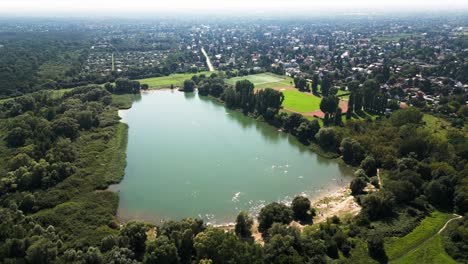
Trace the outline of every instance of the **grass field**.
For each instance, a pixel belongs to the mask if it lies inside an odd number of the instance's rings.
[[[285,98],[283,102],[282,106],[290,110],[302,113],[310,112],[315,111],[320,109],[321,98],[317,97],[313,95],[297,91],[291,90],[285,90],[281,92],[284,94]]]
[[[231,78],[226,81],[228,84],[235,85],[236,82],[242,80],[249,80],[254,84],[256,89],[271,88],[288,87],[292,87],[293,83],[293,79],[290,77],[272,74],[273,73],[259,73],[261,74],[256,74]]]
[[[423,255],[422,252],[431,248],[431,256],[443,259],[452,259],[446,254],[440,241],[438,243],[437,238],[440,240],[440,236],[436,234],[444,225],[449,219],[453,218],[453,215],[440,212],[433,212],[431,215],[422,220],[420,224],[410,233],[403,237],[396,237],[387,239],[385,245],[385,250],[390,261],[396,261],[393,263],[415,263],[407,261],[414,258],[418,255]],[[424,263],[451,263],[449,262],[437,262],[429,259],[430,255],[424,255],[427,261]]]
[[[436,263],[453,264],[458,263],[450,257],[445,251],[443,246],[441,237],[438,235],[433,238],[425,242],[419,246],[416,250],[409,253],[400,259],[391,263],[405,264],[420,263],[429,264]]]
[[[433,133],[445,137],[447,132],[447,128],[451,127],[449,123],[447,121],[432,115],[428,114],[424,114],[423,119],[423,120],[426,124],[426,127],[433,131]]]
[[[180,87],[182,86],[184,81],[191,78],[193,75],[197,75],[206,74],[204,75],[209,76],[214,72],[210,72],[206,71],[208,72],[201,72],[194,74],[195,73],[178,74],[174,74],[167,76],[142,79],[137,80],[142,84],[148,84],[151,89],[166,88],[170,88],[171,84],[175,87]]]

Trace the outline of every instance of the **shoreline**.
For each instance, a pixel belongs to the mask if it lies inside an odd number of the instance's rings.
[[[316,215],[313,219],[313,223],[309,225],[320,223],[326,221],[326,219],[335,215],[339,217],[345,217],[349,215],[356,215],[360,212],[361,208],[354,200],[354,196],[351,195],[351,191],[349,186],[344,186],[336,189],[328,191],[322,195],[312,198],[307,197],[311,202],[311,207],[316,210]],[[214,227],[221,228],[227,231],[234,228],[236,222],[230,222],[232,223],[210,225],[208,226]],[[291,225],[297,226],[301,229],[308,225],[302,225],[294,220]],[[254,219],[255,224],[254,225],[258,224],[256,219]]]

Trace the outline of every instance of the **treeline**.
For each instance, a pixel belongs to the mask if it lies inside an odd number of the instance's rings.
[[[115,81],[115,84],[109,83],[105,83],[104,88],[109,92],[115,94],[134,94],[139,93],[141,88],[142,89],[144,90],[148,89],[148,85],[146,84],[141,85],[139,81],[130,80],[126,78],[120,78]]]
[[[99,242],[80,247],[72,246],[64,241],[60,231],[50,224],[46,229],[33,218],[26,216],[13,204],[9,207],[0,209],[0,215],[3,227],[0,236],[0,257],[4,263],[138,263],[255,263],[327,263],[333,259],[338,259],[340,252],[348,257],[353,244],[352,239],[341,226],[341,220],[336,217],[331,218],[325,223],[320,224],[318,229],[308,226],[301,232],[298,228],[287,225],[293,220],[310,222],[315,213],[310,207],[310,201],[303,197],[296,197],[290,207],[277,203],[269,204],[261,210],[258,220],[265,244],[261,246],[253,240],[251,231],[254,220],[244,211],[237,216],[234,232],[226,232],[219,228],[206,227],[202,221],[189,218],[178,221],[168,221],[157,227],[139,222],[127,222],[118,232],[103,237]]]

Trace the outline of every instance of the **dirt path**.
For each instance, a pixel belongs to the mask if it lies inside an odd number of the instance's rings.
[[[216,71],[215,70],[208,55],[207,54],[204,48],[202,46],[201,51],[205,57],[206,58],[206,62],[208,66],[210,72]]]
[[[438,235],[443,232],[449,223],[454,220],[461,219],[462,217],[461,215],[453,214],[457,217],[455,217],[447,221],[443,227],[437,232],[437,236]]]

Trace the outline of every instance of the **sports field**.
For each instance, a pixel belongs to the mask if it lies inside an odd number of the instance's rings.
[[[150,78],[142,79],[137,80],[142,84],[148,84],[151,89],[166,88],[170,88],[171,84],[175,87],[180,87],[182,86],[184,81],[191,78],[194,75],[199,75],[204,74],[208,77],[214,72],[210,72],[206,71],[208,72],[201,72],[194,74],[195,73],[177,74],[172,74],[168,76]]]
[[[294,80],[290,77],[272,74],[273,73],[259,73],[261,74],[256,74],[231,78],[227,80],[227,83],[233,85],[238,81],[243,80],[248,80],[254,84],[256,89],[269,88],[292,87],[292,82]]]
[[[282,105],[285,108],[296,112],[305,113],[315,111],[320,109],[321,98],[310,94],[297,91],[293,90],[285,90],[281,92],[284,94],[285,98]]]

